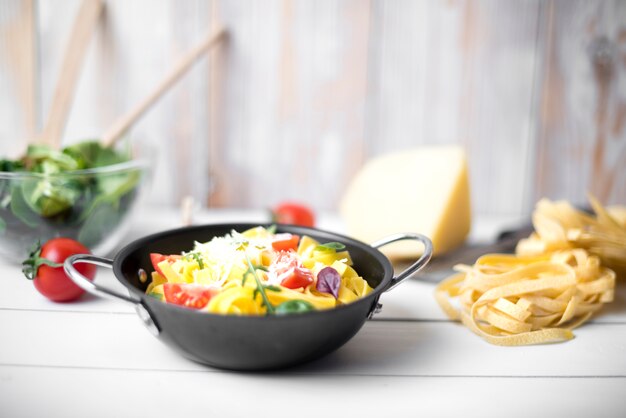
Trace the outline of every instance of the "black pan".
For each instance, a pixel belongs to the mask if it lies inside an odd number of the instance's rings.
[[[66,272],[76,284],[90,293],[121,300],[131,303],[149,330],[161,340],[189,359],[215,367],[236,370],[266,370],[288,367],[318,358],[339,348],[355,335],[367,319],[380,310],[379,297],[422,268],[431,259],[432,245],[429,239],[419,234],[405,233],[391,236],[369,245],[341,235],[316,229],[279,224],[277,231],[310,236],[320,242],[340,242],[345,244],[352,257],[355,270],[375,289],[372,293],[350,304],[327,310],[280,316],[240,316],[212,314],[162,302],[145,294],[148,283],[142,283],[138,273],[141,269],[149,273],[153,270],[149,253],[176,254],[191,250],[195,241],[205,242],[216,236],[222,236],[234,230],[241,232],[259,224],[219,224],[181,228],[154,234],[137,240],[124,247],[113,260],[90,255],[75,255],[67,259],[64,266]],[[422,257],[395,278],[391,262],[376,248],[400,240],[417,240],[425,247]],[[128,290],[128,296],[98,285],[84,278],[74,267],[74,263],[89,263],[112,268],[116,277]]]

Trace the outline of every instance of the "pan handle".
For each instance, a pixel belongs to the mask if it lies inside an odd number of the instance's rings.
[[[415,233],[399,233],[386,237],[371,244],[372,247],[378,248],[391,243],[403,240],[413,240],[421,242],[424,246],[424,251],[417,261],[412,264],[402,272],[396,276],[391,280],[389,285],[385,290],[385,292],[392,289],[424,267],[429,261],[432,256],[433,248],[431,240],[423,235]]]
[[[140,299],[122,294],[118,292],[96,284],[84,277],[73,265],[77,263],[86,263],[111,268],[113,267],[113,261],[109,259],[88,254],[79,254],[68,257],[65,261],[63,265],[66,275],[77,285],[86,291],[94,295],[116,300],[121,300],[133,304],[135,309],[141,320],[147,328],[153,335],[158,336],[160,332],[160,328],[152,317],[149,312]]]
[[[88,254],[78,254],[70,256],[66,259],[63,265],[65,273],[67,274],[74,283],[86,291],[97,296],[105,297],[105,298],[122,300],[136,305],[142,301],[133,297],[122,294],[118,292],[96,284],[86,278],[75,268],[74,264],[79,263],[83,263],[92,264],[104,267],[112,268],[113,264],[113,261],[109,259]]]

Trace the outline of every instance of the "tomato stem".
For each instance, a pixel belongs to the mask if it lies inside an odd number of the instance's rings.
[[[42,247],[40,242],[37,242],[31,247],[29,255],[27,259],[22,262],[22,271],[26,278],[30,280],[34,280],[37,275],[38,270],[41,265],[47,265],[51,267],[57,268],[62,266],[64,264],[54,262],[48,259],[41,257],[41,253]]]

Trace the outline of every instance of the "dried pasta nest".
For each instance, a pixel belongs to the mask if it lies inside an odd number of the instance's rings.
[[[613,301],[616,276],[615,270],[626,272],[626,208],[618,206],[606,209],[590,196],[590,201],[596,216],[579,211],[566,202],[554,202],[544,199],[539,202],[533,215],[534,234],[519,242],[516,249],[517,255],[491,254],[480,257],[473,266],[461,265],[455,267],[458,273],[440,283],[436,290],[436,299],[446,314],[452,319],[461,321],[473,331],[491,343],[499,345],[524,345],[565,341],[574,337],[571,330],[586,321],[606,303]]]
[[[557,252],[548,256],[525,257],[512,255],[490,254],[480,257],[473,266],[461,265],[456,267],[460,272],[441,283],[436,290],[437,301],[451,319],[460,320],[473,331],[492,344],[501,345],[524,345],[565,341],[573,338],[572,329],[587,321],[594,312],[600,309],[603,304],[613,300],[615,279],[615,272],[601,266],[599,258],[582,249],[575,249]],[[458,308],[452,304],[451,298],[458,298]]]
[[[552,202],[546,199],[539,201],[533,214],[533,224],[535,231],[529,238],[521,240],[518,244],[516,252],[522,255],[537,255],[565,249],[582,248],[599,257],[603,265],[618,271],[623,275],[626,271],[626,207],[616,206],[605,208],[594,198],[590,196],[589,199],[596,216],[590,215],[574,208],[569,203],[564,201]]]

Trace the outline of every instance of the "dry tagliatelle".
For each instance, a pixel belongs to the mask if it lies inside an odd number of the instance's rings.
[[[626,206],[616,206],[605,208],[594,198],[590,196],[589,199],[596,216],[575,209],[567,201],[560,201],[554,202],[544,199],[538,202],[532,218],[535,231],[529,238],[520,240],[517,247],[516,252],[523,255],[534,255],[543,254],[558,250],[577,248],[584,248],[589,252],[600,257],[603,265],[617,271],[626,272]]]
[[[205,243],[196,242],[192,251],[178,255],[150,254],[155,271],[145,293],[166,302],[217,314],[252,315],[283,314],[329,309],[355,301],[373,291],[366,281],[353,269],[351,256],[343,244],[336,242],[320,243],[308,236],[299,236],[287,233],[274,234],[272,230],[259,226],[240,233],[235,231],[221,237],[216,237]]]
[[[624,249],[619,243],[621,231],[614,229],[613,221],[605,210],[596,202],[591,201],[598,214],[598,219],[580,213],[562,202],[555,204],[543,199],[533,217],[536,232],[527,240],[520,242],[517,249],[518,255],[488,254],[480,257],[473,266],[461,265],[454,267],[459,273],[441,282],[436,289],[436,300],[451,319],[459,320],[490,343],[500,345],[524,345],[565,341],[573,338],[572,329],[582,324],[605,303],[613,300],[616,273],[602,264],[604,260],[618,261],[612,257]],[[592,233],[596,238],[600,236],[599,231],[613,231],[608,243],[598,241],[591,248],[579,248],[576,241],[567,239],[568,232],[576,228],[586,234]],[[597,254],[599,247],[605,250]],[[596,250],[596,254],[591,253],[592,248]]]

